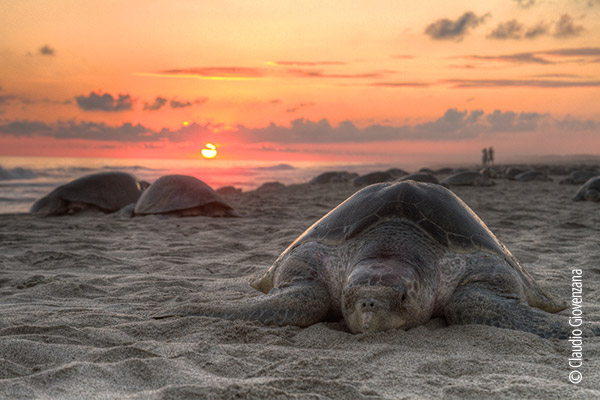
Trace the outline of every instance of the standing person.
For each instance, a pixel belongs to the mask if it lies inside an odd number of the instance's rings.
[[[490,165],[493,165],[494,159],[494,151],[492,147],[490,145],[488,152],[488,160]]]
[[[484,167],[487,165],[488,159],[488,152],[487,148],[484,148],[482,151],[482,163]]]

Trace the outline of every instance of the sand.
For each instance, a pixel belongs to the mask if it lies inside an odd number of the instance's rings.
[[[258,294],[247,283],[252,276],[264,270],[305,229],[356,190],[350,183],[325,186],[294,185],[270,191],[243,193],[228,198],[243,217],[230,219],[145,217],[128,220],[110,214],[42,219],[23,214],[0,215],[0,399],[102,399],[341,398],[345,399],[492,398],[539,399],[600,398],[600,338],[584,338],[582,381],[577,386],[569,382],[570,342],[543,339],[531,334],[485,326],[447,326],[440,318],[414,330],[352,335],[341,322],[320,323],[307,328],[265,326],[260,323],[193,317],[153,320],[150,315],[180,304],[246,298]],[[545,289],[570,302],[572,268],[583,269],[584,321],[600,323],[600,203],[570,201],[577,187],[555,182],[518,182],[499,180],[497,186],[485,188],[464,187],[453,190],[472,207]],[[568,318],[569,308],[561,313]]]

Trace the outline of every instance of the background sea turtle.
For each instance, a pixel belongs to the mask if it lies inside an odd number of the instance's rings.
[[[184,175],[167,175],[159,178],[142,194],[137,203],[134,211],[136,215],[160,214],[170,214],[180,216],[196,216],[229,217],[238,216],[230,205],[208,185],[195,177]]]
[[[552,181],[552,179],[547,176],[544,172],[537,170],[530,170],[523,172],[515,176],[514,179],[515,180],[523,182],[534,181]]]
[[[560,181],[560,184],[582,184],[586,182],[591,178],[600,175],[600,172],[593,170],[577,170],[571,172],[568,177]]]
[[[507,168],[504,174],[507,179],[511,180],[515,180],[515,177],[520,174],[524,172],[525,172],[525,170],[520,168],[510,167],[508,168]]]
[[[436,176],[430,173],[424,172],[419,172],[417,173],[411,174],[401,178],[397,180],[400,181],[406,181],[411,180],[419,182],[430,183],[434,183],[438,185],[439,181]]]
[[[140,183],[131,175],[123,172],[104,172],[84,176],[58,187],[48,194],[34,203],[30,210],[31,213],[40,216],[54,216],[78,213],[87,210],[101,211],[106,213],[115,212],[127,205],[136,202],[139,198],[143,189]]]
[[[600,202],[600,175],[595,177],[591,178],[583,185],[579,188],[574,197],[573,200],[579,201],[580,200],[587,200],[591,201]]]
[[[473,171],[461,171],[463,172],[458,172],[447,177],[441,181],[441,184],[445,186],[492,186],[496,183],[490,179],[479,172]]]
[[[390,173],[382,171],[376,171],[360,176],[353,180],[354,186],[362,186],[388,181],[393,179],[393,177]]]
[[[344,171],[328,171],[330,172],[325,172],[311,179],[309,183],[314,184],[324,184],[335,183],[348,182],[359,176],[355,173],[351,173]]]
[[[566,306],[545,294],[528,273],[466,204],[450,191],[438,185],[406,181],[407,182],[374,184],[357,192],[310,227],[289,246],[266,272],[252,283],[253,287],[267,294],[242,302],[182,306],[155,317],[160,318],[176,315],[199,315],[234,319],[257,320],[270,324],[307,326],[329,318],[343,318],[353,333],[401,328],[406,329],[425,323],[432,317],[443,317],[451,324],[484,324],[530,332],[540,336],[566,338],[570,331],[568,323],[549,313],[563,310]]]

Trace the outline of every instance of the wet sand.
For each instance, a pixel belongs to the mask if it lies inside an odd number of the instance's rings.
[[[258,293],[247,284],[251,277],[265,270],[289,244],[309,226],[356,190],[350,183],[327,185],[302,185],[238,194],[227,198],[243,218],[169,218],[153,216],[123,220],[114,215],[37,218],[24,214],[0,215],[0,399],[118,398],[122,399],[321,398],[367,399],[462,398],[482,399],[491,398],[539,399],[600,398],[600,337],[584,339],[582,382],[576,385],[569,383],[571,344],[567,341],[543,339],[531,334],[485,326],[447,326],[439,319],[412,330],[352,335],[341,322],[320,323],[306,328],[265,326],[257,322],[227,321],[203,316],[154,320],[151,315],[181,304],[222,301],[252,297]],[[498,179],[494,187],[462,187],[453,189],[485,222],[546,290],[570,302],[572,269],[583,269],[584,320],[600,324],[600,203],[570,201],[578,186],[553,182],[517,182]],[[570,308],[561,313],[567,319]]]

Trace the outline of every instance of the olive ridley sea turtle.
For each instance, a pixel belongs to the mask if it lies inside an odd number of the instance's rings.
[[[220,195],[204,182],[194,177],[185,175],[167,175],[159,178],[145,190],[136,205],[134,211],[135,215],[164,214],[183,216],[234,217],[239,216],[233,209]]]
[[[195,315],[232,319],[257,320],[267,324],[307,326],[326,320],[343,318],[352,333],[387,330],[395,328],[408,329],[425,323],[434,317],[444,317],[449,324],[481,324],[524,331],[544,337],[567,338],[572,328],[558,316],[551,314],[565,309],[566,305],[551,298],[536,283],[530,275],[470,208],[449,190],[439,185],[409,181],[371,185],[357,192],[311,226],[288,247],[262,276],[251,283],[253,287],[266,294],[243,301],[181,306],[156,315],[157,319],[170,317]]]
[[[115,212],[128,205],[137,202],[144,188],[143,183],[139,182],[130,174],[115,171],[99,173],[84,176],[56,188],[52,192],[36,201],[30,209],[30,213],[39,216],[54,216],[74,214],[90,210],[108,213]]]
[[[591,178],[583,185],[579,188],[576,194],[573,199],[576,201],[587,200],[591,201],[600,202],[600,176],[596,176]]]
[[[492,186],[496,183],[480,172],[474,171],[461,171],[463,172],[458,172],[447,177],[441,181],[441,185],[448,187],[451,186]]]

